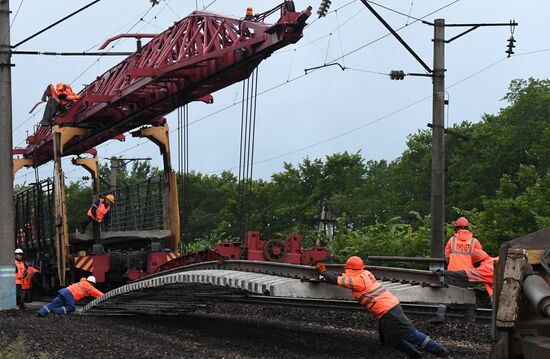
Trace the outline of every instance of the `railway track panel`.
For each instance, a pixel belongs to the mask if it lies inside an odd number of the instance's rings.
[[[267,303],[272,299],[282,299],[300,306],[312,301],[327,301],[344,306],[355,303],[349,290],[320,282],[311,267],[276,264],[259,262],[246,265],[245,261],[234,261],[225,265],[234,269],[216,269],[215,263],[193,265],[158,274],[118,288],[91,302],[83,309],[83,314],[94,315],[133,315],[137,314],[160,315],[177,315],[189,312],[214,302],[243,300],[251,297],[265,298]],[[393,292],[403,303],[434,303],[457,304],[475,303],[475,293],[465,289],[451,286],[447,287],[431,287],[414,282],[382,280],[380,284]],[[278,276],[273,273],[274,269],[280,270]],[[247,271],[239,270],[234,268],[248,269]]]

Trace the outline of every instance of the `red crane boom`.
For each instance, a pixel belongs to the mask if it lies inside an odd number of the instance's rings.
[[[165,115],[184,104],[202,99],[212,93],[247,78],[260,62],[282,47],[297,42],[302,36],[302,31],[311,12],[311,7],[301,12],[296,12],[292,0],[286,2],[267,12],[242,19],[201,11],[195,11],[154,38],[150,42],[99,77],[80,92],[81,98],[69,107],[66,112],[56,115],[52,123],[61,127],[77,127],[85,130],[84,134],[72,138],[63,148],[63,156],[81,154],[108,140],[121,137],[123,133],[144,125],[156,123]],[[52,160],[54,156],[51,127],[39,127],[35,133],[27,138],[27,147],[14,149],[13,154],[32,160],[34,168]],[[281,17],[274,25],[264,23],[266,16],[280,10]]]

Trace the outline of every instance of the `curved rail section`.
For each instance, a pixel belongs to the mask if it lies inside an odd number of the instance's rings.
[[[113,290],[88,304],[83,310],[83,314],[96,315],[133,315],[137,314],[158,315],[177,315],[192,311],[214,302],[235,301],[252,297],[262,297],[296,302],[296,305],[302,305],[313,300],[320,301],[327,300],[338,303],[346,304],[355,303],[349,290],[320,282],[317,278],[313,279],[294,274],[292,279],[288,275],[278,275],[231,269],[200,268],[202,264],[186,270],[181,269],[135,282]],[[381,285],[393,292],[403,303],[434,303],[457,304],[475,303],[475,293],[465,289],[451,286],[447,287],[434,287],[382,280]],[[267,268],[273,268],[272,263],[268,263]],[[302,268],[294,268],[300,272]],[[262,264],[255,263],[259,268]],[[279,269],[287,267],[283,265]]]

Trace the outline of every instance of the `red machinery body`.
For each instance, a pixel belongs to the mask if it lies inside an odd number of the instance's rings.
[[[99,77],[80,92],[81,98],[69,107],[66,112],[57,115],[52,122],[56,125],[86,128],[86,134],[71,139],[64,147],[63,156],[81,154],[110,139],[121,139],[124,133],[138,127],[154,123],[162,117],[183,105],[193,101],[211,99],[210,94],[247,78],[260,62],[282,47],[297,42],[302,36],[302,31],[311,12],[311,7],[301,12],[295,12],[292,0],[284,3],[265,13],[240,19],[202,11],[196,11],[155,37],[138,51]],[[27,147],[14,149],[13,154],[34,160],[32,166],[36,167],[53,160],[53,142],[50,127],[40,127],[35,133],[27,138]],[[265,17],[280,10],[280,19],[274,24],[264,24]]]
[[[302,249],[302,237],[298,234],[286,236],[284,240],[275,239],[267,240],[261,240],[259,232],[250,231],[246,233],[244,242],[218,243],[211,248],[202,251],[190,253],[186,255],[174,259],[159,267],[159,271],[161,271],[197,263],[220,260],[234,260],[243,259],[247,260],[275,262],[292,264],[311,265],[318,261],[322,261],[331,257],[330,250],[325,247],[315,246],[308,249]]]

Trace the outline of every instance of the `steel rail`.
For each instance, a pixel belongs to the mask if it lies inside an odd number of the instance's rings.
[[[339,300],[315,299],[302,298],[280,297],[271,297],[255,295],[248,295],[248,296],[229,299],[228,302],[236,303],[268,305],[284,306],[310,308],[317,308],[331,310],[363,311],[366,309],[358,303],[353,301]],[[437,305],[414,304],[400,303],[405,313],[413,315],[430,316],[435,316],[437,309]],[[491,320],[492,309],[476,308],[476,319],[487,321]],[[446,314],[447,317],[463,318],[464,314],[459,310],[448,308]]]
[[[213,261],[198,263],[164,271],[141,278],[139,281],[155,278],[160,276],[194,270],[209,269],[232,270],[276,275],[284,277],[313,281],[319,281],[319,275],[315,268],[311,266],[298,265],[282,263],[241,260],[227,260],[225,261]],[[373,273],[378,280],[382,280],[420,285],[434,287],[441,287],[442,285],[437,278],[430,271],[422,270],[399,268],[376,266],[365,266],[366,269]],[[326,264],[327,270],[338,272],[344,272],[344,264]]]

